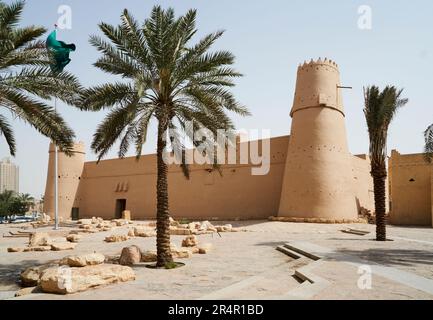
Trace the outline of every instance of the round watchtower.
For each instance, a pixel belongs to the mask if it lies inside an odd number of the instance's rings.
[[[85,157],[85,147],[83,142],[74,144],[73,153],[70,157],[59,150],[58,153],[58,203],[59,217],[66,219],[71,218],[72,212],[72,208],[79,208],[79,199],[78,190],[84,165]],[[45,193],[44,200],[44,212],[53,218],[54,216],[54,186],[55,164],[55,150],[54,145],[50,142],[49,151],[49,160]]]
[[[293,106],[291,112],[292,124],[284,175],[278,215],[284,217],[338,219],[357,219],[356,199],[354,194],[351,158],[348,149],[346,134],[344,109],[341,97],[340,76],[337,64],[329,59],[319,60],[299,65],[297,75],[296,89]]]

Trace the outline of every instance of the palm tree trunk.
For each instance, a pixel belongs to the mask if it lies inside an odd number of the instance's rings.
[[[166,144],[164,136],[167,126],[167,122],[160,119],[158,123],[157,157],[157,267],[163,267],[168,263],[173,262],[172,254],[171,253],[169,212],[168,195],[168,186],[167,179],[168,167],[163,158],[163,154]]]
[[[379,167],[377,168],[372,168],[372,172],[374,188],[375,213],[376,217],[376,241],[386,241],[386,190],[385,186],[386,182],[386,168]]]

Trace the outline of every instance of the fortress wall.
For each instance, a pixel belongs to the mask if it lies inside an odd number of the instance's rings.
[[[402,155],[393,149],[389,163],[390,193],[391,210],[390,211],[390,223],[398,225],[419,225],[432,226],[432,190],[431,186],[432,182],[432,165],[427,163],[424,159],[422,154],[414,154]]]
[[[352,158],[352,167],[354,186],[354,190],[356,198],[358,209],[365,208],[373,212],[375,211],[374,202],[374,195],[373,180],[370,173],[371,169],[369,156],[365,155],[354,155]]]
[[[210,171],[208,166],[192,165],[190,180],[185,179],[181,170],[178,166],[173,165],[169,167],[169,190],[170,212],[174,218],[215,219],[265,219],[272,215],[277,215],[284,167],[289,137],[271,138],[271,168],[269,174],[262,176],[253,176],[251,172],[252,164],[222,165],[222,177],[218,171]],[[131,211],[133,219],[155,218],[156,212],[156,155],[145,155],[137,162],[134,157],[122,159],[105,160],[97,164],[93,162],[85,163],[81,181],[80,192],[87,195],[80,201],[80,218],[98,216],[109,219],[114,218],[117,199],[126,199],[126,209]]]

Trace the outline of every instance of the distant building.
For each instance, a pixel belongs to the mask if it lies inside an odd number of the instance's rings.
[[[17,193],[19,192],[19,167],[11,162],[10,158],[4,158],[0,163],[0,192],[7,190],[13,191]]]

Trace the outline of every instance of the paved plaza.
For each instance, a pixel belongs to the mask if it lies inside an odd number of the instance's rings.
[[[40,265],[72,255],[96,252],[109,256],[118,256],[124,246],[137,245],[143,250],[155,250],[155,238],[134,238],[118,243],[107,243],[103,241],[106,236],[127,233],[127,225],[111,231],[85,235],[73,251],[25,252],[9,253],[6,248],[24,246],[29,242],[27,238],[0,237],[0,299],[292,299],[433,299],[433,228],[425,228],[388,226],[388,235],[394,241],[382,242],[374,241],[375,226],[366,224],[312,224],[258,221],[243,222],[229,222],[235,227],[243,227],[247,232],[216,233],[197,236],[199,243],[213,243],[213,250],[207,254],[195,254],[192,258],[179,260],[187,264],[183,267],[171,270],[156,270],[147,268],[145,263],[133,265],[137,280],[98,288],[74,294],[62,295],[37,293],[14,298],[15,292],[20,289],[19,275],[27,267]],[[63,238],[71,229],[66,227],[56,233],[49,227],[36,229],[40,232],[49,232],[54,239]],[[0,235],[19,230],[15,225],[0,225]],[[371,232],[364,236],[341,232],[349,228]],[[179,247],[184,236],[172,236],[172,242]],[[277,250],[277,247],[286,246],[287,252]]]

